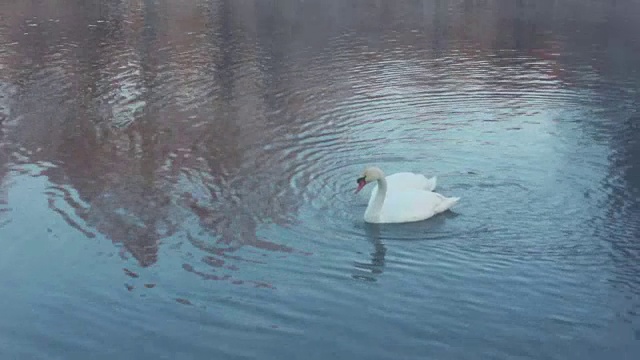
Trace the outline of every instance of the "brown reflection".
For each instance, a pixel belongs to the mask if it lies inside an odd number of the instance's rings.
[[[0,80],[0,228],[11,220],[7,216],[9,212],[7,194],[8,189],[5,184],[6,183],[9,169],[9,152],[7,148],[7,139],[5,133],[5,128],[10,118],[12,106],[11,102],[16,88],[10,84]],[[5,52],[0,52],[0,69],[6,67],[6,58],[3,56]],[[0,41],[6,42],[2,35],[0,31]]]
[[[3,2],[0,6],[2,16],[0,61],[4,79],[17,89],[11,95],[11,111],[0,112],[0,184],[6,175],[8,164],[50,163],[41,175],[47,176],[52,185],[48,190],[50,208],[89,239],[99,234],[124,247],[123,255],[130,254],[143,266],[155,265],[162,242],[186,240],[201,251],[196,264],[184,263],[183,269],[207,279],[245,283],[231,276],[242,266],[257,266],[267,262],[267,253],[296,253],[297,246],[257,235],[265,224],[291,224],[301,203],[291,190],[291,173],[299,161],[295,155],[270,146],[285,141],[288,135],[301,133],[305,122],[317,120],[314,108],[351,97],[356,91],[345,77],[355,65],[383,63],[382,59],[392,53],[395,58],[433,66],[410,80],[432,85],[434,73],[446,73],[425,58],[471,58],[496,62],[496,80],[507,80],[510,74],[495,52],[505,48],[525,52],[534,47],[540,55],[561,51],[567,43],[548,34],[555,24],[546,21],[557,8],[541,6],[535,10],[504,8],[493,1],[294,1],[141,1],[77,2],[60,0],[44,2]],[[384,264],[384,245],[374,241],[371,269],[381,272]],[[504,12],[529,11],[522,21],[507,22]],[[460,71],[444,76],[472,80],[467,72]],[[357,50],[346,55],[344,39]],[[321,68],[321,73],[310,74],[310,68]],[[257,286],[272,286],[266,283],[253,282]],[[0,212],[3,193],[0,185]],[[542,24],[543,32],[532,24]]]
[[[11,143],[26,156],[26,162],[48,161],[56,165],[43,172],[53,184],[48,192],[50,207],[75,229],[92,239],[97,232],[122,245],[144,267],[156,263],[161,240],[181,235],[206,254],[198,260],[212,272],[233,271],[241,263],[263,264],[262,255],[229,255],[247,247],[272,252],[292,253],[294,247],[258,237],[257,232],[264,223],[287,224],[299,205],[289,190],[289,164],[263,149],[281,136],[298,131],[295,120],[307,105],[303,96],[280,99],[277,93],[311,85],[288,75],[294,69],[302,74],[308,61],[299,49],[311,46],[311,57],[345,32],[356,31],[374,35],[364,46],[387,52],[395,47],[416,43],[416,34],[405,30],[424,28],[424,15],[431,16],[433,8],[415,12],[415,4],[359,1],[350,4],[289,1],[265,2],[246,1],[176,2],[115,1],[104,4],[84,4],[80,7],[62,5],[59,1],[33,6],[26,3],[1,5],[3,13],[26,14],[11,18],[10,31],[3,34],[8,42],[17,43],[10,55],[2,59],[15,83],[21,84],[15,115],[21,119],[11,131]],[[440,38],[445,25],[427,31],[421,46],[429,46],[429,39]],[[228,279],[228,275],[212,275],[187,264],[186,269],[209,279]],[[341,80],[338,72],[314,88],[327,88]],[[198,221],[196,228],[186,228],[185,220],[195,217]],[[387,36],[395,37],[398,42],[385,42]],[[285,124],[287,132],[273,132]]]
[[[36,26],[27,40],[19,29],[24,18],[14,21],[15,31],[6,36],[19,42],[10,58],[3,60],[15,82],[20,84],[12,127],[9,131],[10,150],[20,154],[13,164],[45,162],[53,164],[42,171],[52,184],[47,192],[50,208],[74,228],[90,239],[98,233],[125,247],[121,255],[131,254],[142,267],[156,263],[161,242],[184,237],[206,254],[200,257],[200,266],[185,264],[184,269],[208,279],[231,280],[231,275],[210,273],[237,271],[242,263],[260,264],[265,262],[265,252],[294,253],[294,247],[257,236],[260,225],[265,223],[286,224],[299,206],[288,190],[289,180],[286,164],[271,160],[272,155],[260,149],[274,140],[264,115],[268,110],[259,91],[261,74],[252,49],[248,44],[239,45],[234,37],[238,30],[229,3],[188,4],[164,3],[157,6],[143,1],[129,7],[123,2],[107,7],[87,4],[84,11],[70,10],[57,16],[63,19],[52,32]],[[257,253],[229,254],[247,248],[258,249]],[[267,282],[249,281],[257,287],[272,287]],[[184,222],[195,217],[199,222],[191,227]],[[169,21],[177,12],[184,21]],[[125,269],[126,276],[138,277],[133,271]],[[21,67],[25,63],[32,64],[28,72]],[[248,282],[234,279],[237,284]]]

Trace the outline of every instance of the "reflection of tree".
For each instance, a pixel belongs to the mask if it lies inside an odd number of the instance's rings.
[[[275,185],[282,185],[282,181],[276,178],[285,176],[286,172],[280,171],[278,165],[269,161],[257,162],[255,157],[247,156],[244,152],[272,139],[263,137],[269,133],[260,131],[262,117],[259,100],[254,89],[246,88],[252,84],[242,83],[241,73],[244,69],[236,69],[242,54],[237,48],[227,2],[223,1],[218,9],[210,9],[209,14],[216,14],[217,27],[210,28],[211,57],[206,63],[209,68],[208,74],[216,90],[206,107],[213,119],[186,137],[198,140],[190,147],[204,161],[190,172],[188,180],[198,189],[196,196],[192,193],[182,197],[182,204],[199,218],[200,233],[192,229],[188,231],[188,238],[193,245],[209,254],[201,260],[213,268],[221,268],[227,260],[243,261],[242,257],[227,255],[244,247],[252,247],[264,250],[291,252],[291,248],[258,238],[257,232],[260,224],[266,222],[281,223],[286,220],[286,214],[293,210],[289,201],[270,201],[281,195]],[[208,278],[220,278],[205,275],[189,265],[184,268]],[[215,243],[210,241],[213,236]]]
[[[9,102],[11,89],[7,84],[0,83],[0,228],[5,221],[3,214],[9,210],[5,207],[7,204],[7,196],[4,184],[8,170],[8,161],[9,163],[8,155],[4,147],[5,142],[4,129],[4,123],[9,117],[11,110],[11,106]],[[0,60],[0,67],[2,63]]]
[[[65,21],[29,28],[30,36],[24,38],[24,18],[12,18],[6,42],[19,42],[11,59],[2,63],[13,82],[21,84],[17,104],[11,108],[21,120],[9,131],[0,123],[0,139],[8,139],[30,162],[45,161],[54,164],[45,172],[52,184],[49,193],[52,209],[89,237],[96,231],[126,248],[144,267],[156,263],[160,240],[183,236],[206,254],[201,259],[208,272],[186,263],[185,269],[213,279],[212,271],[234,269],[231,263],[249,261],[247,248],[291,253],[292,247],[259,237],[261,225],[290,223],[301,201],[292,195],[290,175],[301,160],[278,145],[287,141],[284,137],[311,130],[304,123],[318,120],[304,110],[315,112],[313,100],[343,101],[355,92],[343,75],[354,75],[353,64],[384,65],[389,56],[423,66],[426,58],[455,58],[466,53],[470,58],[494,62],[493,83],[481,79],[486,87],[513,85],[511,66],[494,53],[496,49],[508,48],[523,52],[535,46],[535,56],[561,50],[573,41],[553,39],[550,33],[559,26],[552,15],[557,8],[520,9],[522,17],[511,19],[513,8],[503,8],[490,1],[376,2],[358,0],[353,2],[283,1],[239,2],[222,0],[196,4],[152,1],[93,3],[74,8],[44,4],[30,8],[27,2],[14,2],[12,13],[56,13],[51,17]],[[374,272],[383,270],[385,247],[375,240],[371,264],[359,265]],[[434,69],[427,69],[406,82],[431,85]],[[5,176],[7,157],[0,146],[0,179]],[[469,81],[469,70],[444,75]],[[345,51],[345,40],[366,51]],[[317,95],[317,89],[332,89],[335,93]],[[620,154],[637,152],[626,144]],[[332,68],[316,65],[330,59]],[[463,11],[447,10],[460,5]],[[192,227],[188,220],[197,219]]]
[[[4,216],[8,209],[6,208],[7,202],[7,191],[5,187],[5,183],[8,171],[9,161],[9,152],[6,148],[5,127],[8,120],[10,119],[12,106],[13,94],[15,87],[8,83],[6,78],[7,74],[3,74],[3,78],[0,78],[0,229],[6,220]],[[11,36],[6,27],[0,27],[0,69],[4,70],[11,68],[13,60],[7,45],[12,43]],[[4,9],[0,6],[0,12]]]
[[[246,11],[246,4],[227,1],[213,1],[201,6],[143,1],[140,8],[116,2],[113,6],[87,5],[81,10],[70,10],[68,42],[79,45],[59,56],[46,31],[40,31],[32,43],[22,43],[22,59],[35,59],[41,68],[57,73],[43,77],[26,76],[25,100],[20,104],[24,118],[11,137],[33,153],[28,161],[48,161],[56,165],[45,172],[54,185],[49,191],[52,209],[89,237],[96,231],[125,247],[144,267],[156,263],[159,241],[185,232],[191,243],[208,254],[201,260],[215,270],[230,260],[241,261],[240,255],[229,255],[244,248],[290,252],[293,248],[258,237],[261,224],[288,224],[300,201],[291,195],[290,169],[295,169],[297,158],[279,150],[263,151],[286,135],[298,133],[306,120],[298,110],[305,108],[307,88],[328,88],[340,81],[340,72],[317,77],[318,84],[304,83],[290,74],[306,72],[315,52],[322,51],[347,29],[382,34],[393,29],[410,29],[422,26],[424,17],[411,6],[356,1],[356,7],[295,1],[256,3],[257,11]],[[393,45],[382,40],[368,41],[366,45],[384,52],[416,41],[410,32],[391,33],[401,41]],[[248,24],[255,24],[259,30],[243,40]],[[185,230],[185,219],[196,217],[199,225]],[[309,54],[301,50],[310,44],[313,48]],[[336,24],[326,32],[328,22]]]
[[[269,154],[260,153],[260,147],[273,140],[268,131],[263,131],[260,100],[250,82],[243,82],[237,64],[243,54],[234,50],[232,24],[223,15],[209,20],[222,20],[220,28],[211,28],[211,43],[202,42],[194,36],[179,45],[188,56],[159,58],[159,32],[165,31],[153,9],[141,9],[139,14],[121,13],[126,18],[119,22],[114,14],[103,14],[113,21],[95,26],[91,42],[86,42],[82,52],[75,53],[79,61],[69,57],[49,65],[58,71],[55,78],[26,78],[24,94],[28,94],[18,106],[23,118],[9,136],[29,153],[28,162],[47,161],[56,165],[43,172],[53,184],[48,191],[51,208],[58,213],[72,226],[91,237],[95,231],[122,245],[145,267],[155,262],[160,241],[187,229],[187,238],[207,254],[201,261],[215,269],[228,260],[242,261],[241,256],[228,254],[248,246],[262,250],[292,252],[292,248],[260,238],[256,235],[261,223],[286,223],[295,209],[295,203],[287,194],[289,180],[283,164],[269,159]],[[191,80],[200,81],[215,93],[193,93],[189,82],[165,83],[173,76],[180,80],[180,68],[199,68]],[[200,228],[184,229],[184,219],[194,216],[200,220]],[[194,108],[177,94],[188,94],[202,106]],[[76,80],[79,86],[58,86],[68,80]],[[29,44],[25,44],[22,55],[30,58]],[[44,59],[56,50],[45,47]],[[58,108],[58,98],[65,102],[65,107]],[[86,21],[79,21],[82,28],[87,26]],[[136,105],[135,111],[130,111],[130,104]],[[190,265],[184,268],[198,272]],[[124,28],[114,29],[116,23]]]

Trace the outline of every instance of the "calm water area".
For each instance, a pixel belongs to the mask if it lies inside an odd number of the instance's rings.
[[[368,359],[640,359],[640,1],[626,0],[368,0],[1,0],[0,5],[0,359],[275,359]],[[387,173],[410,171],[438,177],[437,192],[462,198],[452,210],[421,222],[387,225],[366,224],[363,218],[371,188],[355,194],[356,180],[367,165],[377,165]]]

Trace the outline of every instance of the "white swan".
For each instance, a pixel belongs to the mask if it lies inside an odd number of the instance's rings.
[[[360,191],[365,185],[373,181],[377,181],[377,191],[373,191],[364,215],[364,221],[371,223],[398,223],[419,221],[424,220],[449,209],[458,202],[459,197],[447,197],[429,190],[418,188],[413,188],[408,186],[403,188],[400,180],[393,188],[389,188],[388,183],[383,171],[377,167],[369,167],[364,170],[363,176],[357,179],[358,186],[355,193]],[[433,184],[435,188],[435,180]]]

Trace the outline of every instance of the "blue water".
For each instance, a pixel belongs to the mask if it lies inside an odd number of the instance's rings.
[[[5,2],[0,5],[0,343],[1,359],[636,359],[640,357],[640,39],[640,4],[635,1],[273,1],[175,0],[82,2],[63,0],[55,2]],[[451,211],[415,224],[373,225],[363,222],[369,191],[355,195],[356,180],[367,165],[377,165],[387,173],[414,171],[438,178],[437,192],[462,199]]]

